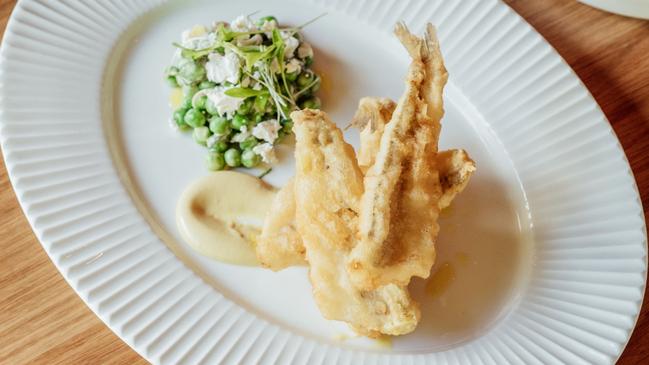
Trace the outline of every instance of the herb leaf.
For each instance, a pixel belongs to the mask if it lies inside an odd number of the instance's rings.
[[[249,88],[239,87],[234,87],[224,91],[225,95],[232,96],[230,97],[245,98],[263,95],[267,95],[269,91],[263,90],[257,90]]]

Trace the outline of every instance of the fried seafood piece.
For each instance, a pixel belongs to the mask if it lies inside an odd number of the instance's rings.
[[[301,265],[305,265],[305,249],[300,236],[297,231],[295,219],[295,207],[294,178],[291,178],[286,185],[279,190],[275,196],[270,209],[266,216],[261,234],[257,240],[256,245],[256,252],[258,260],[261,265],[274,271],[278,271],[290,266]]]
[[[305,250],[300,237],[295,227],[295,209],[294,182],[292,178],[277,194],[273,202],[256,246],[258,260],[262,265],[274,271],[278,271],[291,266],[306,264],[304,256]],[[396,103],[388,98],[370,97],[364,97],[359,101],[359,105],[351,124],[361,129],[360,138],[360,148],[357,155],[357,160],[362,171],[373,164],[379,147],[381,136],[386,125],[390,119]],[[442,195],[439,201],[440,209],[448,207],[456,195],[460,193],[466,186],[475,169],[475,164],[464,150],[455,149],[439,152],[436,156],[442,189]]]
[[[324,112],[308,109],[291,113],[296,139],[296,175],[294,184],[297,229],[306,249],[306,257],[310,267],[309,274],[315,300],[325,318],[347,322],[356,332],[369,336],[376,336],[380,334],[399,335],[413,331],[420,319],[420,312],[416,303],[412,300],[406,287],[390,283],[371,290],[362,290],[353,285],[346,267],[349,253],[357,242],[360,201],[363,191],[363,176],[358,166],[353,148],[344,141],[341,131],[332,123]]]
[[[462,149],[453,149],[439,152],[436,157],[437,168],[438,168],[442,190],[442,195],[438,203],[440,210],[447,208],[452,202],[456,195],[464,190],[476,168],[475,162],[471,159],[466,151]]]
[[[412,35],[403,24],[398,24],[395,33],[412,58],[406,78],[404,93],[382,135],[374,163],[368,170],[364,180],[364,191],[361,201],[359,221],[359,243],[352,249],[347,268],[355,286],[364,290],[370,290],[389,283],[407,285],[413,276],[427,278],[435,259],[435,243],[438,231],[439,202],[442,192],[436,160],[438,138],[441,127],[440,120],[443,114],[442,93],[447,78],[434,28],[429,23],[424,40]]]
[[[373,164],[380,145],[380,140],[386,125],[389,122],[396,107],[396,103],[392,100],[388,98],[372,97],[363,97],[360,101],[356,112],[352,120],[351,125],[361,130],[360,135],[360,147],[357,156],[359,166],[365,174],[372,164]]]

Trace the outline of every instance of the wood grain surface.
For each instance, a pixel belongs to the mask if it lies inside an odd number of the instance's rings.
[[[89,310],[62,278],[40,246],[17,202],[4,167],[4,162],[0,162],[0,294],[0,364],[137,364],[146,362],[115,335]],[[570,0],[508,0],[507,3],[539,31],[558,51],[574,69],[595,97],[610,121],[624,148],[636,178],[645,210],[645,220],[649,205],[649,22],[605,13]],[[649,308],[645,300],[635,331],[618,364],[649,364]],[[0,0],[0,29],[4,32],[5,24],[16,1]]]

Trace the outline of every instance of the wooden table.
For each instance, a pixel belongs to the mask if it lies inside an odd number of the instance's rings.
[[[146,362],[118,338],[90,311],[65,282],[42,249],[18,205],[4,168],[4,162],[0,162],[0,321],[0,364],[33,364],[108,363],[133,364]],[[579,75],[601,106],[614,128],[624,148],[636,178],[647,218],[649,197],[649,22],[604,13],[569,0],[534,1],[530,0],[507,0],[506,2],[536,28],[558,51]],[[649,304],[645,301],[636,329],[619,362],[623,364],[649,363]],[[3,32],[15,0],[0,0],[0,28]]]

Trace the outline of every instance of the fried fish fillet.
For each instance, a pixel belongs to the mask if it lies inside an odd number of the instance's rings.
[[[388,98],[370,97],[363,97],[359,102],[358,108],[352,120],[351,125],[361,130],[360,135],[360,147],[357,156],[359,166],[365,174],[369,168],[373,164],[380,145],[380,140],[386,125],[389,122],[396,107],[396,103],[392,100]]]
[[[360,145],[358,156],[359,167],[365,173],[369,167],[373,165],[380,146],[380,141],[386,125],[390,120],[396,105],[392,99],[376,97],[364,97],[359,102],[358,108],[352,120],[351,125],[360,129]],[[461,149],[453,149],[440,152],[429,157],[436,160],[442,192],[438,205],[441,210],[447,208],[451,203],[455,196],[464,190],[476,168],[475,163],[469,156],[467,152]]]
[[[438,231],[439,202],[442,192],[436,160],[429,157],[436,155],[442,115],[442,92],[447,78],[434,28],[429,23],[424,40],[412,35],[403,24],[398,24],[394,31],[413,59],[406,75],[406,88],[380,140],[380,146],[373,165],[369,168],[364,180],[364,192],[361,201],[359,224],[360,240],[349,255],[348,271],[356,288],[368,290],[390,283],[407,285],[412,276],[427,278],[435,259],[435,243]]]
[[[258,260],[261,265],[274,271],[278,271],[291,266],[306,264],[304,256],[305,252],[301,239],[295,227],[295,211],[294,182],[292,178],[277,194],[266,219],[256,246]],[[373,164],[380,145],[380,139],[386,125],[390,119],[396,103],[388,98],[370,97],[364,97],[359,101],[359,105],[352,121],[351,125],[362,129],[360,136],[360,148],[357,155],[359,166],[363,172]],[[442,189],[442,195],[439,201],[440,209],[448,207],[456,195],[460,193],[466,186],[472,174],[475,170],[475,164],[464,150],[455,149],[441,152],[433,156],[437,161]]]
[[[346,266],[349,253],[357,242],[360,201],[363,191],[363,176],[358,166],[353,148],[344,141],[341,131],[332,123],[324,112],[309,109],[292,113],[296,141],[296,175],[294,184],[297,231],[303,240],[310,269],[309,274],[315,300],[325,318],[347,322],[356,331],[367,336],[375,336],[379,334],[398,335],[410,332],[415,328],[420,317],[418,306],[410,297],[407,287],[390,283],[371,290],[359,290],[351,281]]]

